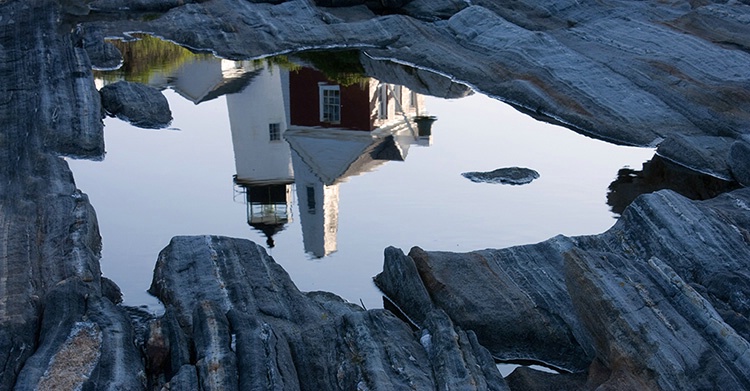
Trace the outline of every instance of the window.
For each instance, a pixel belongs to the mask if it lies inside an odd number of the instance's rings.
[[[315,191],[314,187],[308,186],[306,188],[307,201],[308,213],[311,214],[315,214],[316,212],[316,208]]]
[[[338,85],[319,85],[320,95],[320,122],[339,123],[341,120],[341,106],[340,89]]]
[[[388,99],[387,84],[382,83],[377,86],[378,102],[379,102],[378,109],[378,119],[388,119]]]
[[[403,113],[403,109],[402,106],[404,102],[403,103],[402,96],[402,86],[398,85],[392,87],[393,94],[396,106],[396,112],[399,113]]]
[[[280,141],[281,139],[281,135],[280,124],[278,123],[272,123],[270,124],[269,125],[269,140],[272,141]]]
[[[415,91],[411,91],[410,94],[410,107],[413,108],[417,106],[417,98],[418,100],[417,94]]]

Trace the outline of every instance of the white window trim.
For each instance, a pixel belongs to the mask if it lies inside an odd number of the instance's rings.
[[[388,85],[382,82],[378,87],[378,119],[388,119]]]
[[[272,142],[280,142],[282,139],[282,135],[281,124],[279,123],[269,123],[269,141]],[[275,126],[276,127],[275,132],[277,138],[274,138],[274,131],[271,129]]]
[[[339,85],[332,85],[321,83],[319,83],[319,122],[336,123],[340,123],[341,119],[341,104],[340,100],[341,98]],[[338,120],[331,121],[324,118],[324,91],[339,91],[339,116]]]

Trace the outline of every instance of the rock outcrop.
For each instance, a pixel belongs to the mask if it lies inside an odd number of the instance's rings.
[[[445,75],[513,105],[538,118],[562,124],[581,133],[615,143],[654,147],[666,140],[680,146],[677,150],[665,144],[660,153],[680,164],[727,180],[735,177],[727,160],[732,142],[750,130],[750,69],[748,5],[739,3],[698,5],[687,2],[668,3],[617,1],[613,3],[582,3],[575,1],[515,2],[511,5],[490,1],[474,1],[471,7],[444,0],[428,7],[416,0],[404,6],[406,15],[384,15],[363,19],[360,7],[317,8],[306,0],[288,1],[277,5],[213,0],[173,8],[154,21],[94,22],[110,35],[122,35],[126,31],[146,31],[199,50],[209,50],[228,58],[245,59],[309,49],[361,48],[372,58],[411,64]],[[707,140],[713,148],[704,152]]]
[[[247,240],[212,236],[175,237],[159,256],[151,290],[170,309],[161,322],[161,331],[152,334],[161,338],[150,338],[148,345],[168,346],[169,353],[159,355],[167,358],[149,368],[151,375],[160,374],[173,387],[199,383],[202,389],[222,389],[348,390],[359,389],[456,389],[503,390],[507,388],[489,353],[477,343],[474,333],[455,328],[443,311],[435,310],[428,315],[424,329],[416,334],[405,323],[385,310],[364,310],[329,293],[321,292],[302,293],[296,288],[285,271],[268,256],[263,248]],[[194,357],[186,352],[196,352]]]
[[[61,154],[96,159],[102,158],[104,150],[99,95],[94,85],[89,61],[83,48],[77,45],[72,26],[60,26],[60,6],[54,1],[14,2],[0,3],[0,45],[3,49],[0,58],[1,87],[3,99],[0,105],[0,265],[0,390],[49,389],[53,387],[93,389],[142,389],[145,378],[140,356],[133,342],[130,321],[102,292],[112,292],[107,281],[102,279],[99,264],[101,242],[95,213],[85,194],[76,189],[71,172]]]
[[[167,99],[160,91],[153,87],[144,84],[124,81],[120,81],[104,86],[100,90],[102,106],[109,115],[115,116],[136,126],[142,128],[157,129],[169,126],[172,120],[172,116]]]
[[[475,332],[480,343],[488,348],[495,357],[506,360],[532,360],[570,371],[583,372],[591,363],[599,383],[617,389],[749,389],[750,381],[747,370],[749,356],[750,278],[750,189],[745,188],[705,201],[691,201],[671,191],[665,190],[639,197],[623,214],[613,228],[600,235],[568,238],[560,236],[538,244],[466,253],[427,252],[414,247],[407,257],[398,249],[386,250],[384,270],[374,279],[388,297],[414,322],[422,324],[425,312],[443,309],[458,327]]]

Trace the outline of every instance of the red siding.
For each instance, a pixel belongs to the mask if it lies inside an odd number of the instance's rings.
[[[337,84],[329,80],[319,71],[308,68],[303,68],[297,71],[292,71],[289,76],[290,94],[290,115],[291,125],[300,126],[314,126],[342,128],[354,130],[372,131],[373,127],[370,116],[370,95],[366,87],[361,87],[357,84],[346,87],[340,86],[341,108],[341,122],[338,124],[320,123],[319,81],[334,85]]]

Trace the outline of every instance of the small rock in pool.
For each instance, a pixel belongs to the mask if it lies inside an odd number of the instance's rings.
[[[166,97],[156,88],[135,82],[120,81],[105,86],[100,89],[101,103],[107,114],[117,117],[128,122],[137,127],[151,129],[158,129],[168,127],[172,120],[172,114]]]
[[[482,183],[495,183],[517,185],[527,184],[535,179],[539,178],[539,173],[531,169],[519,167],[510,167],[506,168],[501,168],[487,172],[466,172],[461,174],[473,182]]]

